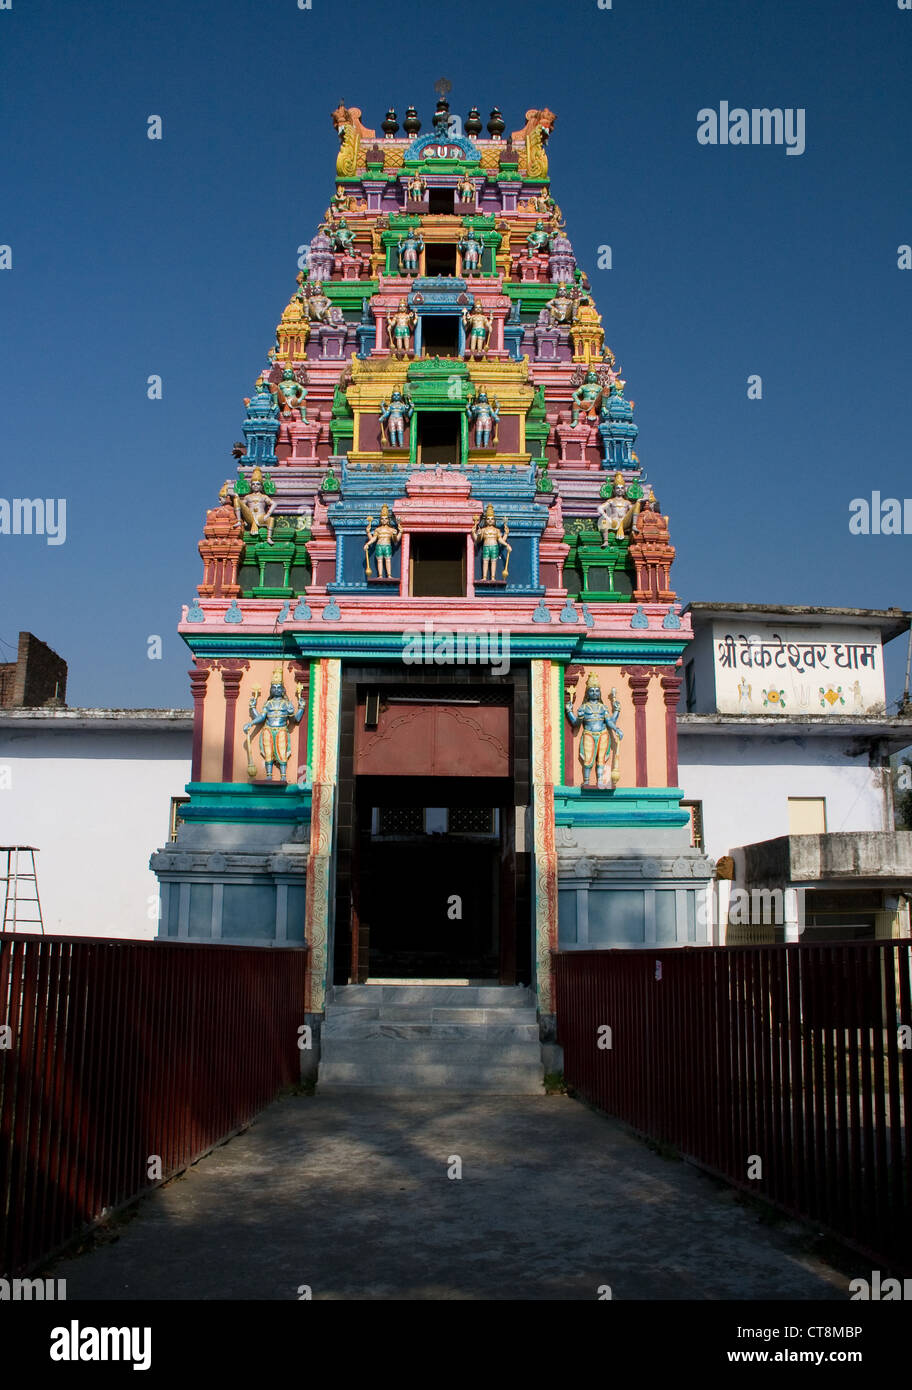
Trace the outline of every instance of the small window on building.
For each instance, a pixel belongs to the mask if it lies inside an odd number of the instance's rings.
[[[485,835],[491,836],[495,830],[495,813],[493,809],[485,808],[462,808],[449,808],[448,817],[448,830],[450,834]]]
[[[440,215],[453,214],[455,190],[451,188],[430,187],[428,191],[428,212],[433,215]]]
[[[459,318],[454,315],[425,315],[422,322],[422,352],[430,357],[454,357],[458,355],[459,343]]]
[[[456,242],[451,243],[426,243],[425,250],[425,275],[429,277],[454,276],[456,272],[457,258]],[[450,211],[452,211],[452,191],[451,200]]]
[[[181,808],[189,802],[190,798],[186,796],[171,797],[170,807],[169,830],[169,841],[176,841],[179,827],[184,823],[183,819],[180,814]]]
[[[681,807],[689,813],[690,821],[690,841],[692,847],[702,851],[704,847],[703,814],[703,805],[701,801],[682,801]]]
[[[377,828],[375,833],[382,836],[393,835],[405,836],[424,835],[425,829],[424,807],[380,807],[378,811]]]
[[[826,834],[826,805],[824,797],[788,797],[789,835],[809,834]]]
[[[694,664],[692,660],[686,663],[685,668],[685,690],[686,708],[687,712],[694,712],[696,705]]]
[[[414,597],[446,597],[465,596],[466,589],[465,568],[465,537],[458,534],[441,534],[425,533],[412,535],[411,543],[410,568],[411,572],[410,594]]]
[[[461,414],[456,411],[420,411],[417,418],[418,430],[418,461],[423,464],[459,464],[461,460]]]

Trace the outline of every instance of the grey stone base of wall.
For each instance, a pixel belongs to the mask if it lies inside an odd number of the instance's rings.
[[[187,825],[180,827],[177,839],[152,855],[150,865],[159,879],[161,894],[160,938],[271,946],[304,945],[306,873],[309,850],[304,827],[289,834],[287,826],[244,824]]]
[[[710,885],[714,869],[713,861],[689,844],[687,830],[655,827],[622,829],[558,827],[559,946],[560,950],[707,944],[710,939]]]

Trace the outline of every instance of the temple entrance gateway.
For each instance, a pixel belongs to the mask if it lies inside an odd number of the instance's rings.
[[[502,826],[509,813],[495,807],[456,805],[436,807],[415,805],[415,797],[425,795],[424,779],[404,778],[394,792],[397,805],[371,805],[388,790],[359,778],[357,805],[357,838],[358,880],[353,895],[358,907],[359,974],[367,979],[433,979],[496,983],[500,980]],[[454,803],[477,797],[477,785],[458,779],[440,779],[435,789]]]
[[[531,980],[530,858],[521,841],[527,798],[527,675],[520,669],[496,681],[489,671],[447,668],[445,682],[434,683],[435,668],[348,668],[342,691],[335,923],[332,980],[336,984],[412,979],[512,984]],[[515,739],[523,739],[521,754],[514,755]]]

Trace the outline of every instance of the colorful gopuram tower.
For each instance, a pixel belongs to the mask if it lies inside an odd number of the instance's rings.
[[[178,838],[152,857],[162,888],[162,936],[309,947],[309,1015],[320,1017],[329,986],[391,978],[528,983],[536,992],[543,1039],[553,1030],[552,952],[583,948],[704,942],[710,862],[693,847],[677,778],[676,712],[689,627],[679,614],[669,576],[674,554],[667,522],[636,452],[634,408],[550,187],[547,145],[556,117],[535,109],[509,138],[496,109],[484,129],[476,108],[461,126],[442,99],[425,134],[414,109],[367,130],[358,109],[341,106],[332,115],[340,140],[334,195],[277,328],[276,341],[247,401],[235,477],[215,479],[202,542],[203,578],[178,627],[192,654],[193,767]]]

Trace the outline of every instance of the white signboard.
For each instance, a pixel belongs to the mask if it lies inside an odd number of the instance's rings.
[[[740,623],[714,623],[713,628],[714,667],[717,711],[724,713],[796,715],[821,715],[884,714],[885,690],[881,641],[878,629],[856,627],[779,625],[771,624],[759,626]]]

